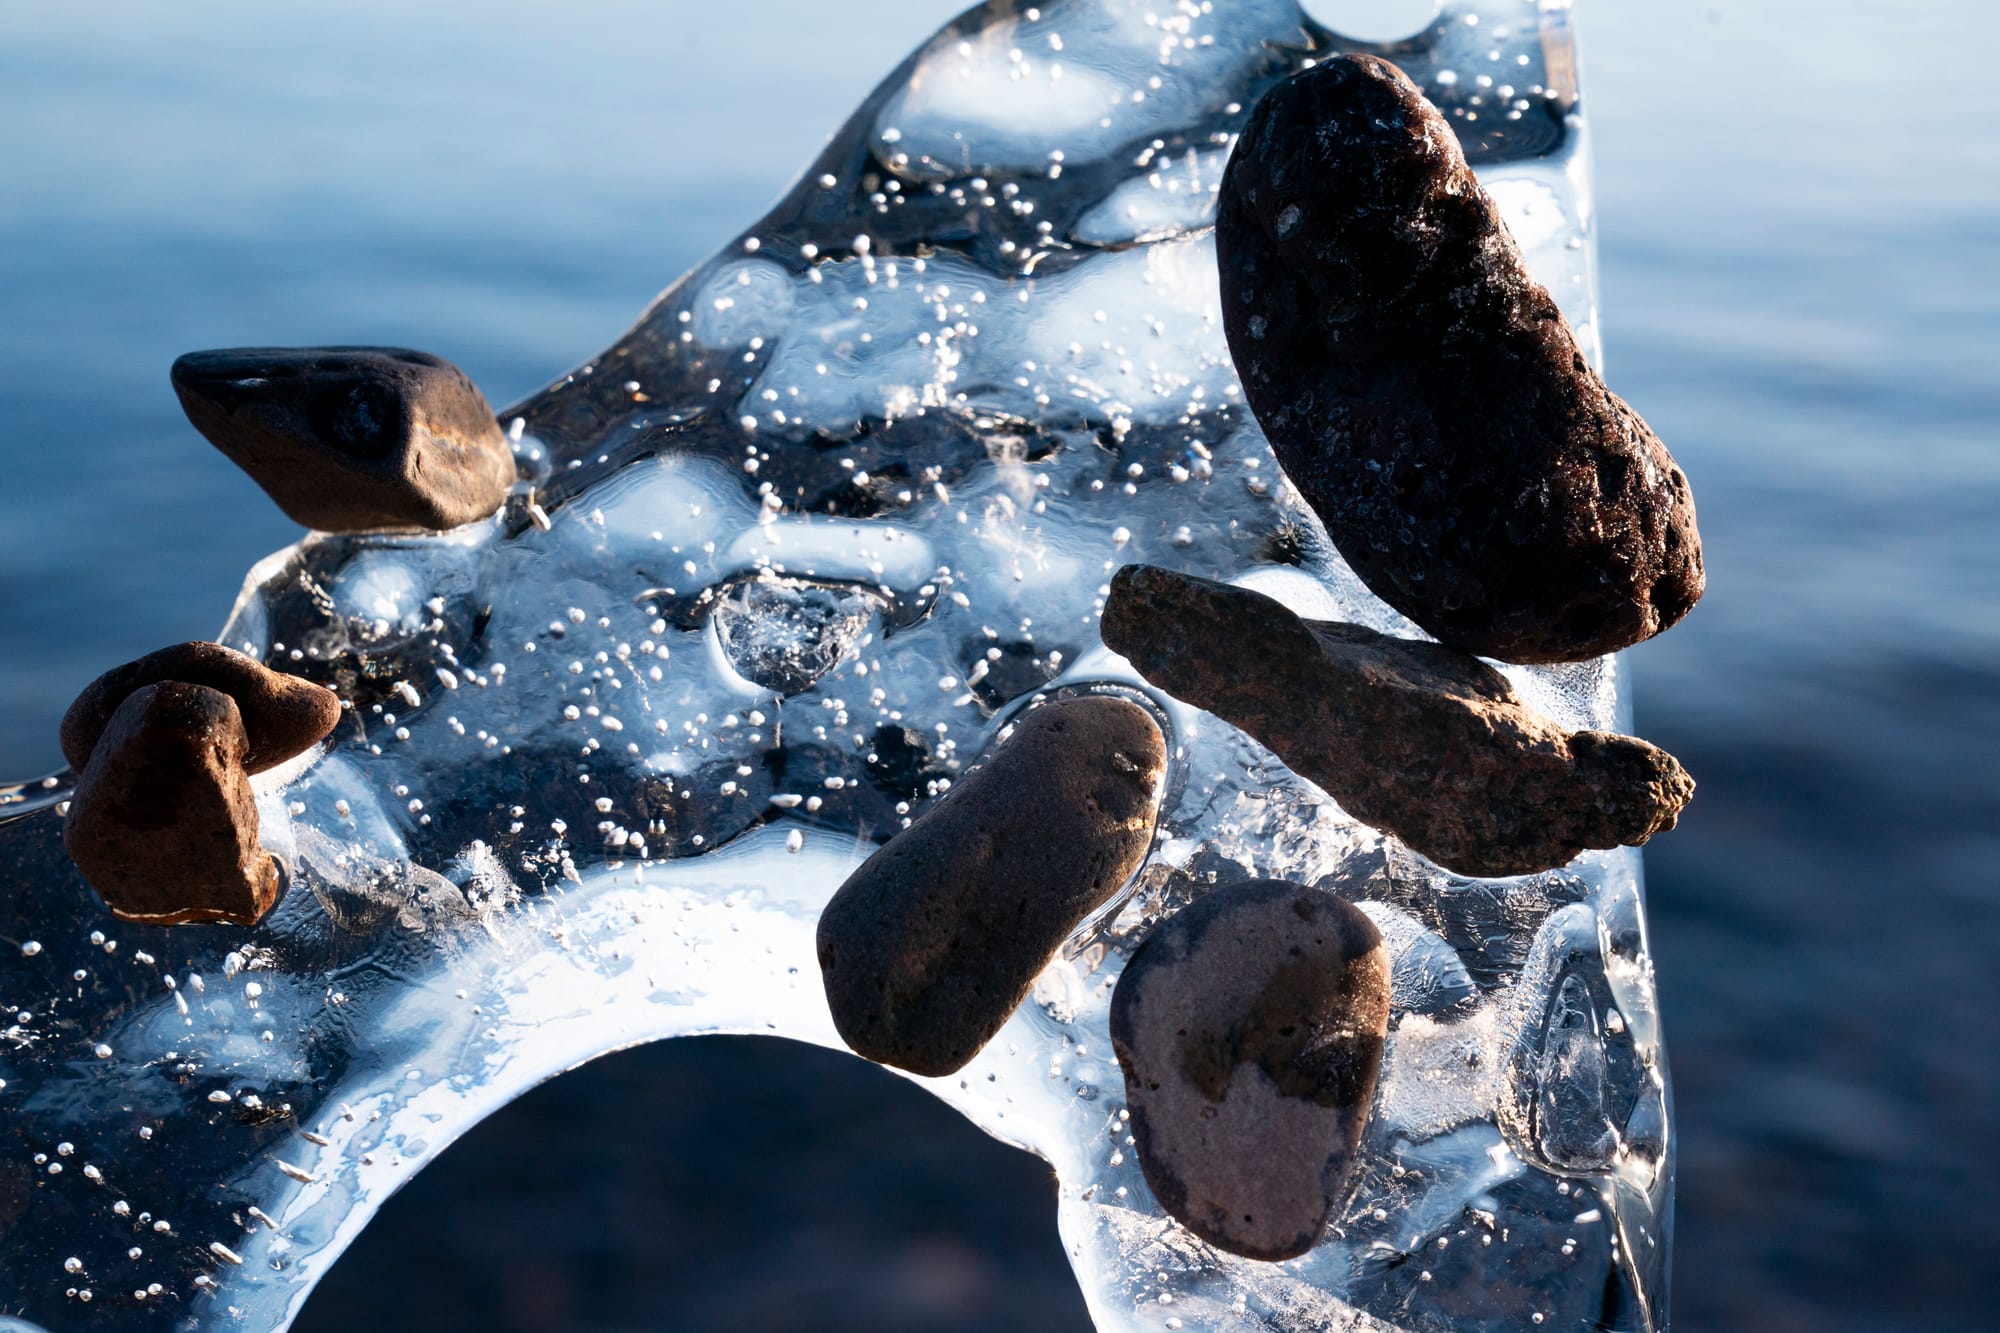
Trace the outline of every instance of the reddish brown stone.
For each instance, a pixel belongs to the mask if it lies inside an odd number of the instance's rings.
[[[502,505],[517,475],[512,453],[484,397],[459,368],[433,355],[393,347],[232,348],[186,354],[173,363],[172,380],[188,418],[206,438],[254,478],[288,516],[310,528],[332,532],[452,528],[490,516]]]
[[[65,847],[88,880],[118,917],[155,924],[212,923],[255,924],[274,906],[283,887],[279,867],[258,843],[259,820],[243,760],[249,746],[239,709],[228,694],[202,685],[167,682],[145,685],[127,695],[110,718],[72,795],[63,830]]]
[[[61,722],[60,744],[70,768],[82,773],[111,716],[131,693],[145,686],[170,681],[206,686],[230,695],[239,709],[250,746],[242,761],[246,773],[259,773],[305,751],[329,733],[338,722],[341,710],[338,696],[320,685],[270,669],[251,657],[214,643],[197,641],[170,646],[103,673],[80,693]]]
[[[1501,674],[1467,654],[1440,644],[1394,638],[1352,624],[1308,622],[1259,592],[1137,564],[1117,571],[1102,619],[1103,640],[1161,689],[1225,719],[1268,747],[1296,773],[1318,784],[1352,816],[1393,835],[1446,869],[1475,878],[1524,874],[1564,865],[1585,849],[1640,843],[1672,826],[1693,792],[1693,781],[1671,755],[1639,739],[1597,731],[1568,732],[1524,704]]]
[[[1254,108],[1224,174],[1216,233],[1225,332],[1249,402],[1280,462],[1356,573],[1384,600],[1445,643],[1509,662],[1585,660],[1635,643],[1674,625],[1700,598],[1705,580],[1693,505],[1685,477],[1650,429],[1590,368],[1553,299],[1530,277],[1494,203],[1470,173],[1450,126],[1393,64],[1345,54],[1280,83]]]
[[[1061,699],[1030,710],[1016,721],[1013,734],[981,768],[962,780],[949,796],[865,861],[830,900],[818,925],[817,946],[827,998],[842,1040],[866,1058],[931,1077],[955,1072],[974,1057],[1027,995],[1063,939],[1130,880],[1150,848],[1157,811],[1156,789],[1165,764],[1164,738],[1150,715],[1134,703],[1104,695]]]
[[[1275,1262],[1302,1254],[1314,1246],[1344,1192],[1373,1100],[1389,1016],[1390,966],[1380,934],[1364,914],[1330,893],[1282,881],[1258,880],[1216,888],[1154,929],[1131,958],[1113,993],[1109,1030],[1124,1076],[1134,1144],[1147,1183],[1169,1213],[1207,1242],[1245,1257]]]

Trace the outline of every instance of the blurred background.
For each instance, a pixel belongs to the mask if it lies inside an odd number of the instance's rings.
[[[1680,755],[1702,785],[1682,828],[1647,850],[1654,946],[1678,1095],[1680,1175],[1674,1322],[1680,1330],[1961,1330],[1991,1326],[2000,1250],[2000,872],[2000,81],[2000,12],[1984,0],[1719,2],[1583,0],[1583,104],[1594,127],[1607,377],[1667,439],[1694,482],[1712,575],[1709,596],[1682,628],[1632,653],[1639,731]],[[298,532],[180,418],[165,373],[179,351],[222,345],[346,342],[412,345],[451,357],[504,405],[608,343],[660,288],[759,214],[874,83],[956,8],[951,0],[399,5],[388,0],[187,6],[85,1],[0,10],[0,778],[56,768],[55,723],[77,688],[111,663],[218,630],[247,566]],[[1050,1173],[982,1136],[921,1091],[853,1059],[780,1042],[705,1038],[611,1056],[541,1089],[470,1134],[390,1204],[308,1304],[302,1329],[1081,1330],[1087,1326],[1054,1231]]]

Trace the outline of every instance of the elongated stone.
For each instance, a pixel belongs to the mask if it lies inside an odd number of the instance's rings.
[[[145,685],[128,694],[113,713],[78,780],[63,826],[64,843],[75,863],[117,916],[154,924],[214,923],[255,924],[276,904],[282,888],[277,862],[259,846],[258,813],[243,762],[249,746],[240,711],[227,693],[201,685],[165,682]]]
[[[229,695],[239,709],[249,746],[241,761],[246,773],[260,773],[305,751],[333,730],[341,714],[339,697],[320,685],[270,669],[245,654],[211,642],[194,641],[167,647],[105,672],[82,690],[62,719],[59,739],[66,761],[81,774],[113,714],[133,692],[145,686],[171,681],[205,686]]]
[[[1590,368],[1552,297],[1530,277],[1494,203],[1471,174],[1449,125],[1395,66],[1371,56],[1336,56],[1278,85],[1254,108],[1224,174],[1216,232],[1225,332],[1248,399],[1282,466],[1368,588],[1445,643],[1513,663],[1584,660],[1639,642],[1677,623],[1701,596],[1706,578],[1687,479],[1651,430]]]
[[[440,357],[406,349],[361,347],[223,349],[185,354],[172,365],[172,381],[188,418],[206,438],[254,478],[288,516],[310,528],[332,532],[452,528],[490,516],[502,505],[517,475],[511,450],[483,396],[463,372]]]
[[[1102,619],[1103,640],[1162,690],[1225,719],[1267,746],[1295,772],[1320,786],[1352,816],[1393,835],[1442,867],[1474,878],[1525,874],[1565,865],[1584,849],[1639,844],[1674,825],[1695,784],[1673,756],[1641,740],[1605,732],[1568,732],[1523,703],[1502,674],[1467,654],[1440,644],[1394,638],[1351,624],[1306,621],[1262,593],[1158,568],[1135,564],[1116,571]]]
[[[1295,1257],[1313,1247],[1344,1192],[1368,1117],[1380,1066],[1389,1014],[1390,966],[1380,934],[1363,913],[1330,893],[1282,881],[1254,880],[1215,889],[1157,927],[1136,950],[1116,985],[1109,1016],[1111,1037],[1125,1080],[1134,1145],[1146,1181],[1166,1211],[1210,1244],[1250,1258],[1273,1261]]]
[[[1004,1024],[1067,935],[1130,880],[1150,848],[1157,811],[1156,789],[1165,766],[1164,738],[1148,712],[1125,699],[1089,695],[1058,700],[1025,712],[993,757],[930,811],[866,860],[831,898],[818,924],[817,947],[828,1002],[842,1039],[862,1056],[929,1077],[961,1069]]]

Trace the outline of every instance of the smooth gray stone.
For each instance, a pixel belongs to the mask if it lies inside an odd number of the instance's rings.
[[[1282,881],[1254,880],[1215,889],[1157,927],[1134,953],[1114,991],[1109,1020],[1115,1052],[1124,1073],[1134,1144],[1146,1181],[1166,1211],[1209,1244],[1250,1258],[1276,1262],[1311,1250],[1344,1192],[1371,1106],[1386,1037],[1391,967],[1378,930],[1359,910],[1331,893]]]

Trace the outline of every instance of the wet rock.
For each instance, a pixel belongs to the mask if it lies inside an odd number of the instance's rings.
[[[259,845],[259,818],[244,764],[249,745],[240,711],[230,695],[207,686],[170,681],[145,685],[129,693],[113,712],[77,784],[64,824],[64,844],[80,870],[118,917],[155,924],[212,922],[253,925],[275,905],[282,887],[278,865]]]
[[[1333,797],[1350,815],[1388,833],[1448,870],[1475,877],[1529,874],[1566,864],[1584,849],[1639,844],[1674,825],[1695,784],[1672,756],[1642,740],[1599,731],[1568,732],[1524,704],[1501,674],[1467,654],[1440,644],[1394,638],[1352,624],[1308,622],[1259,592],[1137,564],[1118,570],[1102,618],[1103,639],[1156,686],[1239,727]]]
[[[1641,641],[1677,623],[1702,595],[1705,574],[1687,480],[1647,425],[1589,368],[1554,300],[1530,277],[1493,201],[1477,184],[1447,123],[1394,66],[1373,57],[1337,56],[1278,85],[1256,107],[1226,168],[1216,229],[1226,335],[1249,401],[1287,474],[1322,519],[1343,556],[1376,594],[1447,644],[1514,663],[1585,660]]]
[[[59,740],[67,763],[81,774],[113,714],[136,689],[169,681],[208,687],[230,696],[240,712],[249,747],[241,761],[246,773],[260,773],[305,751],[329,733],[341,718],[340,698],[322,686],[268,668],[251,657],[215,643],[195,641],[171,646],[105,672],[81,692],[62,719]]]
[[[1113,992],[1109,1029],[1125,1081],[1135,1147],[1147,1182],[1166,1211],[1204,1240],[1233,1253],[1270,1262],[1302,1255],[1315,1244],[1345,1190],[1374,1095],[1389,1015],[1390,964],[1379,932],[1359,910],[1328,893],[1279,880],[1253,880],[1213,890],[1157,927],[1133,955]]]
[[[172,366],[173,385],[191,422],[209,441],[252,476],[288,516],[310,528],[332,532],[452,528],[490,516],[502,505],[517,475],[512,453],[484,397],[458,367],[427,353],[392,348],[321,347],[226,349],[185,354]]]
[[[1140,866],[1150,846],[1157,811],[1156,788],[1165,764],[1164,738],[1149,713],[1132,702],[1104,696],[1060,699],[1024,713],[993,757],[911,827],[877,850],[842,886],[823,912],[816,939],[826,993],[840,1036],[862,1056],[927,1076],[950,1074],[971,1060],[1020,1004],[1059,945],[1089,913],[1106,903]]]

